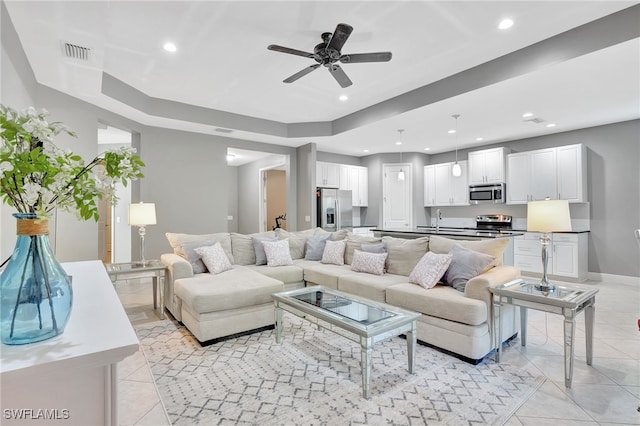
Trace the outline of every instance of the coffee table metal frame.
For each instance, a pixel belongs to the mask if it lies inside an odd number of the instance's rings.
[[[319,329],[325,328],[361,345],[362,386],[364,399],[370,397],[370,380],[373,345],[377,342],[403,334],[406,334],[408,358],[408,371],[413,374],[415,366],[415,351],[417,339],[416,328],[416,321],[421,314],[378,302],[318,286],[313,286],[274,294],[276,342],[281,344],[282,340],[283,311],[286,311],[317,325]],[[332,296],[336,296],[393,314],[392,316],[378,320],[372,323],[366,324],[298,299],[294,297],[312,292],[321,292]]]
[[[105,267],[114,287],[117,280],[123,279],[146,278],[153,278],[153,301],[154,311],[158,306],[157,300],[159,292],[160,319],[164,319],[164,283],[166,271],[166,266],[159,260],[147,260],[143,266],[140,262],[126,262],[105,264]]]
[[[489,287],[490,291],[494,294],[494,303],[497,319],[494,323],[498,330],[494,329],[494,337],[497,333],[496,352],[496,361],[500,363],[502,347],[501,307],[505,303],[520,307],[521,327],[521,345],[526,347],[527,331],[527,309],[534,309],[564,316],[564,362],[565,384],[567,388],[571,387],[573,372],[575,329],[575,317],[584,310],[585,316],[586,364],[591,366],[593,351],[593,335],[595,311],[595,297],[598,289],[583,286],[562,284],[556,286],[556,290],[549,293],[535,289],[537,282],[530,280],[517,279],[496,287]]]

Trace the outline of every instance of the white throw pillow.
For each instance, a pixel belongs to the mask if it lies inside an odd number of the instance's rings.
[[[267,260],[267,265],[270,267],[292,265],[293,261],[290,253],[289,240],[285,238],[286,239],[275,241],[262,241]]]
[[[344,265],[344,259],[346,244],[345,240],[335,241],[327,240],[322,256],[321,263],[329,264]]]
[[[385,263],[388,254],[386,252],[382,253],[377,253],[367,252],[355,249],[351,265],[351,270],[358,272],[363,272],[378,275],[384,275]]]
[[[426,289],[433,288],[445,273],[451,262],[453,256],[450,254],[438,254],[431,252],[427,252],[415,266],[409,277],[409,282],[420,285]]]
[[[196,248],[193,250],[202,257],[202,260],[210,273],[217,274],[232,269],[233,267],[229,259],[221,245],[220,242],[216,242],[214,245]]]

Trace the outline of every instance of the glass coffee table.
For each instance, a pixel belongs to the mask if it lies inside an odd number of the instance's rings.
[[[496,311],[497,321],[495,320],[494,337],[497,333],[496,352],[496,361],[500,363],[502,342],[501,307],[505,303],[520,307],[521,325],[521,345],[526,347],[527,329],[527,309],[534,309],[564,316],[564,359],[565,387],[570,388],[572,383],[575,333],[575,318],[580,312],[585,311],[586,365],[592,365],[593,343],[593,335],[595,308],[595,296],[599,289],[575,285],[556,285],[554,290],[550,292],[544,292],[536,289],[537,282],[517,279],[502,285],[488,288],[494,295],[494,306]]]
[[[276,343],[282,343],[282,328],[283,312],[286,311],[342,336],[361,345],[362,386],[364,399],[370,397],[370,376],[373,345],[377,342],[402,334],[406,335],[408,354],[408,371],[413,374],[415,365],[416,321],[421,314],[319,286],[314,286],[273,294],[275,313]]]

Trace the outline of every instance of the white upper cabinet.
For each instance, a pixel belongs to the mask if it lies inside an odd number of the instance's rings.
[[[453,162],[433,165],[425,166],[424,171],[424,181],[425,192],[424,196],[425,206],[443,206],[468,205],[467,161],[459,161],[462,171],[461,177],[454,177],[452,173]]]
[[[343,190],[352,190],[352,207],[364,207],[368,206],[368,170],[366,167],[346,165],[340,165],[340,184],[339,188]]]
[[[328,187],[339,188],[340,184],[340,165],[332,163],[316,162],[316,185],[319,187]]]
[[[499,147],[478,151],[468,153],[468,172],[469,176],[468,181],[469,185],[496,183],[502,183],[506,181],[505,168],[505,156],[508,151],[503,147]]]
[[[580,144],[511,154],[507,155],[507,204],[524,204],[530,201],[549,199],[565,199],[571,202],[587,202],[585,147]]]
[[[586,152],[586,147],[581,144],[557,147],[557,174],[558,198],[567,200],[570,202],[584,202],[588,201],[587,191]]]
[[[436,206],[435,195],[436,192],[435,187],[435,165],[424,166],[424,206],[427,207]]]

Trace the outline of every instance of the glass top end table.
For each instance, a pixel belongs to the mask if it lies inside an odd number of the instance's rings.
[[[122,279],[145,278],[153,278],[153,305],[155,310],[158,306],[158,294],[159,292],[160,318],[164,320],[164,282],[166,270],[166,266],[159,260],[148,260],[143,264],[140,262],[126,262],[105,264],[105,268],[114,286],[117,281]]]

